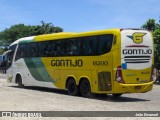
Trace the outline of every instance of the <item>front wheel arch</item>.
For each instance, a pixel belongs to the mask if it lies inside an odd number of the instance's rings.
[[[19,73],[18,75],[17,73],[15,83],[17,83],[20,88],[24,87],[23,80],[22,81],[22,77]]]

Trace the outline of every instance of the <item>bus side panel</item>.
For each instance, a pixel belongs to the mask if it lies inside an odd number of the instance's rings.
[[[85,56],[79,57],[73,57],[67,58],[69,57],[64,57],[60,58],[60,57],[41,58],[43,63],[51,78],[52,78],[57,82],[54,82],[55,86],[61,89],[65,89],[66,85],[66,82],[67,78],[71,77],[74,78],[78,86],[79,85],[81,79],[82,81],[82,78],[85,78],[89,80],[91,87],[91,91],[95,93],[104,93],[111,92],[112,90],[113,81],[111,80],[113,79],[112,74],[112,53],[108,53],[108,54],[100,56],[95,56],[83,57]],[[78,63],[75,61],[81,61],[82,64],[77,65],[76,63]]]
[[[113,75],[112,70],[113,72],[112,68],[113,70],[112,52],[110,52],[106,54],[101,56],[94,57],[89,61],[92,63],[91,68],[92,75],[91,80],[92,78],[91,82],[92,86],[92,92],[97,93],[111,93],[113,88]]]
[[[22,78],[25,78],[22,80],[27,80],[22,82],[27,85],[40,86],[45,87],[54,88],[56,87],[52,84],[55,82],[54,79],[52,79],[48,73],[48,72],[45,68],[43,63],[42,62],[40,58],[24,58],[24,60],[22,59],[17,60],[15,63],[16,64],[23,64],[23,65],[25,69],[23,69],[23,70],[18,67],[20,66],[17,66],[17,70],[15,70],[20,72],[18,73],[22,73]]]

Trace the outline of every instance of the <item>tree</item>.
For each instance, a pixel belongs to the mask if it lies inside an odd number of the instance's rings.
[[[156,29],[153,33],[154,40],[155,46],[154,44],[155,48],[155,52],[154,50],[155,58],[155,65],[157,69],[160,69],[160,29]]]
[[[4,41],[10,43],[22,37],[30,36],[29,35],[29,34],[31,26],[26,26],[23,24],[16,24],[18,25],[14,25],[9,28],[10,29],[5,29],[4,31],[0,32],[0,38],[4,40],[6,40]]]
[[[3,54],[4,50],[5,49],[0,48],[0,54]]]
[[[156,27],[155,19],[148,19],[145,24],[142,25],[142,28],[149,29],[147,30],[154,31]]]
[[[160,24],[159,23],[155,23],[157,22],[153,19],[148,19],[145,24],[141,25],[143,26],[141,27],[149,30],[152,31],[154,40],[154,50],[155,62],[154,60],[155,64],[155,67],[158,69],[160,69]]]
[[[63,29],[57,26],[55,26],[51,23],[46,23],[43,21],[41,21],[41,25],[33,26],[32,25],[31,31],[31,35],[39,35],[43,34],[56,33],[64,31],[63,30]]]
[[[14,25],[9,28],[4,30],[5,31],[0,32],[0,39],[4,40],[6,42],[11,43],[18,39],[23,37],[32,36],[44,34],[53,33],[61,32],[64,30],[61,27],[55,26],[51,23],[46,23],[43,21],[41,21],[41,25],[37,25],[33,26],[21,24]]]

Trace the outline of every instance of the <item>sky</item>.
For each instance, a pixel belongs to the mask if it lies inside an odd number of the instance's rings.
[[[40,25],[42,20],[47,23],[51,23],[55,26],[62,27],[65,32],[81,32],[93,30],[99,30],[113,28],[139,28],[150,18],[155,19],[157,23],[160,18],[160,0],[0,0],[0,32],[16,24],[22,23],[26,25]]]

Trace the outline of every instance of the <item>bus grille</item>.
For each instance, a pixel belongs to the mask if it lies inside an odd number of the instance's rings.
[[[98,90],[101,91],[111,91],[112,90],[111,79],[111,72],[99,72],[98,75]]]
[[[124,59],[125,63],[132,63],[130,64],[139,63],[147,63],[151,60],[151,56],[125,56]]]

